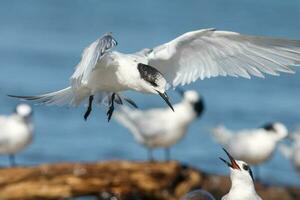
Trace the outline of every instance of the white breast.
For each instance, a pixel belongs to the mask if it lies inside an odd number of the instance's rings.
[[[15,115],[11,115],[13,116],[6,118],[2,117],[0,120],[0,153],[3,154],[14,154],[20,151],[24,148],[31,142],[32,138],[32,126],[27,124],[19,119],[21,118]]]

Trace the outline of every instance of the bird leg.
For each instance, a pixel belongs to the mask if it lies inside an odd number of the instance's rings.
[[[110,100],[110,103],[108,111],[107,110],[108,122],[109,122],[111,118],[114,111],[114,105],[115,95],[117,94],[113,93]]]
[[[128,98],[124,98],[124,100],[132,106],[137,109],[138,107],[134,101]]]
[[[150,162],[154,162],[155,161],[153,157],[152,150],[152,148],[148,148],[148,161]]]
[[[115,96],[115,102],[118,104],[123,105],[123,102],[121,97],[117,94]]]
[[[13,167],[15,167],[16,166],[15,157],[12,153],[11,155],[9,155],[10,166]]]
[[[84,115],[84,119],[87,120],[87,119],[90,114],[92,110],[92,103],[94,99],[94,97],[92,94],[89,98],[89,102],[88,107]]]
[[[168,161],[166,162],[170,161],[171,157],[171,155],[170,148],[165,148],[165,161]]]

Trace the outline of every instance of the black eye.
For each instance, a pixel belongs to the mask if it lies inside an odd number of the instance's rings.
[[[247,171],[249,170],[249,166],[247,165],[243,165],[243,169]]]

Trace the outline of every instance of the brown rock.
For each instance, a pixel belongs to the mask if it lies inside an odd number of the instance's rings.
[[[12,200],[19,199],[26,200],[37,199],[41,200],[46,199],[67,199],[72,197],[87,196],[94,196],[101,200],[110,199],[108,197],[112,195],[121,200],[179,200],[183,195],[192,190],[202,188],[210,192],[218,199],[228,192],[230,185],[230,181],[228,177],[204,174],[194,168],[183,166],[177,162],[158,162],[154,163],[142,162],[116,161],[109,161],[105,162],[84,164],[85,163],[72,163],[50,164],[33,167],[24,167],[5,169],[0,169],[0,200],[5,199]],[[300,190],[296,188],[267,187],[261,184],[256,185],[258,193],[262,196],[264,200],[293,200],[300,199]]]

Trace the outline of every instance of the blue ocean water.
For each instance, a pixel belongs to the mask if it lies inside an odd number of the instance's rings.
[[[79,60],[83,48],[106,32],[112,31],[119,43],[118,50],[125,52],[133,52],[145,47],[152,47],[168,41],[185,32],[197,29],[213,27],[220,29],[236,31],[249,34],[294,38],[300,38],[300,1],[296,0],[285,1],[279,0],[223,0],[155,1],[147,0],[143,1],[133,0],[126,1],[74,0],[26,0],[0,0],[0,113],[10,113],[19,101],[6,97],[6,94],[38,94],[64,88],[70,83],[68,79]],[[266,79],[216,78],[199,81],[184,88],[189,89],[196,89],[204,96],[207,108],[203,117],[192,125],[184,140],[172,148],[172,158],[194,165],[211,173],[228,174],[228,169],[217,159],[222,153],[221,149],[212,139],[208,130],[217,124],[222,123],[233,129],[256,127],[270,121],[283,121],[291,131],[300,121],[300,69],[295,75],[286,74],[276,77],[267,76]],[[105,113],[99,108],[93,111],[92,116],[86,123],[83,119],[84,105],[78,108],[34,106],[34,119],[36,128],[34,141],[30,147],[17,156],[18,163],[31,165],[47,162],[80,161],[90,162],[99,160],[116,159],[145,160],[147,152],[135,142],[127,130],[114,121],[107,123]],[[300,175],[277,151],[272,159],[261,167],[262,179],[275,184],[300,185]],[[137,94],[132,92],[128,94],[142,108],[149,108],[155,106],[166,106],[158,96]],[[173,102],[179,101],[178,94],[169,92]],[[7,157],[0,156],[0,165],[6,165]],[[162,153],[159,149],[155,155],[162,159]]]

